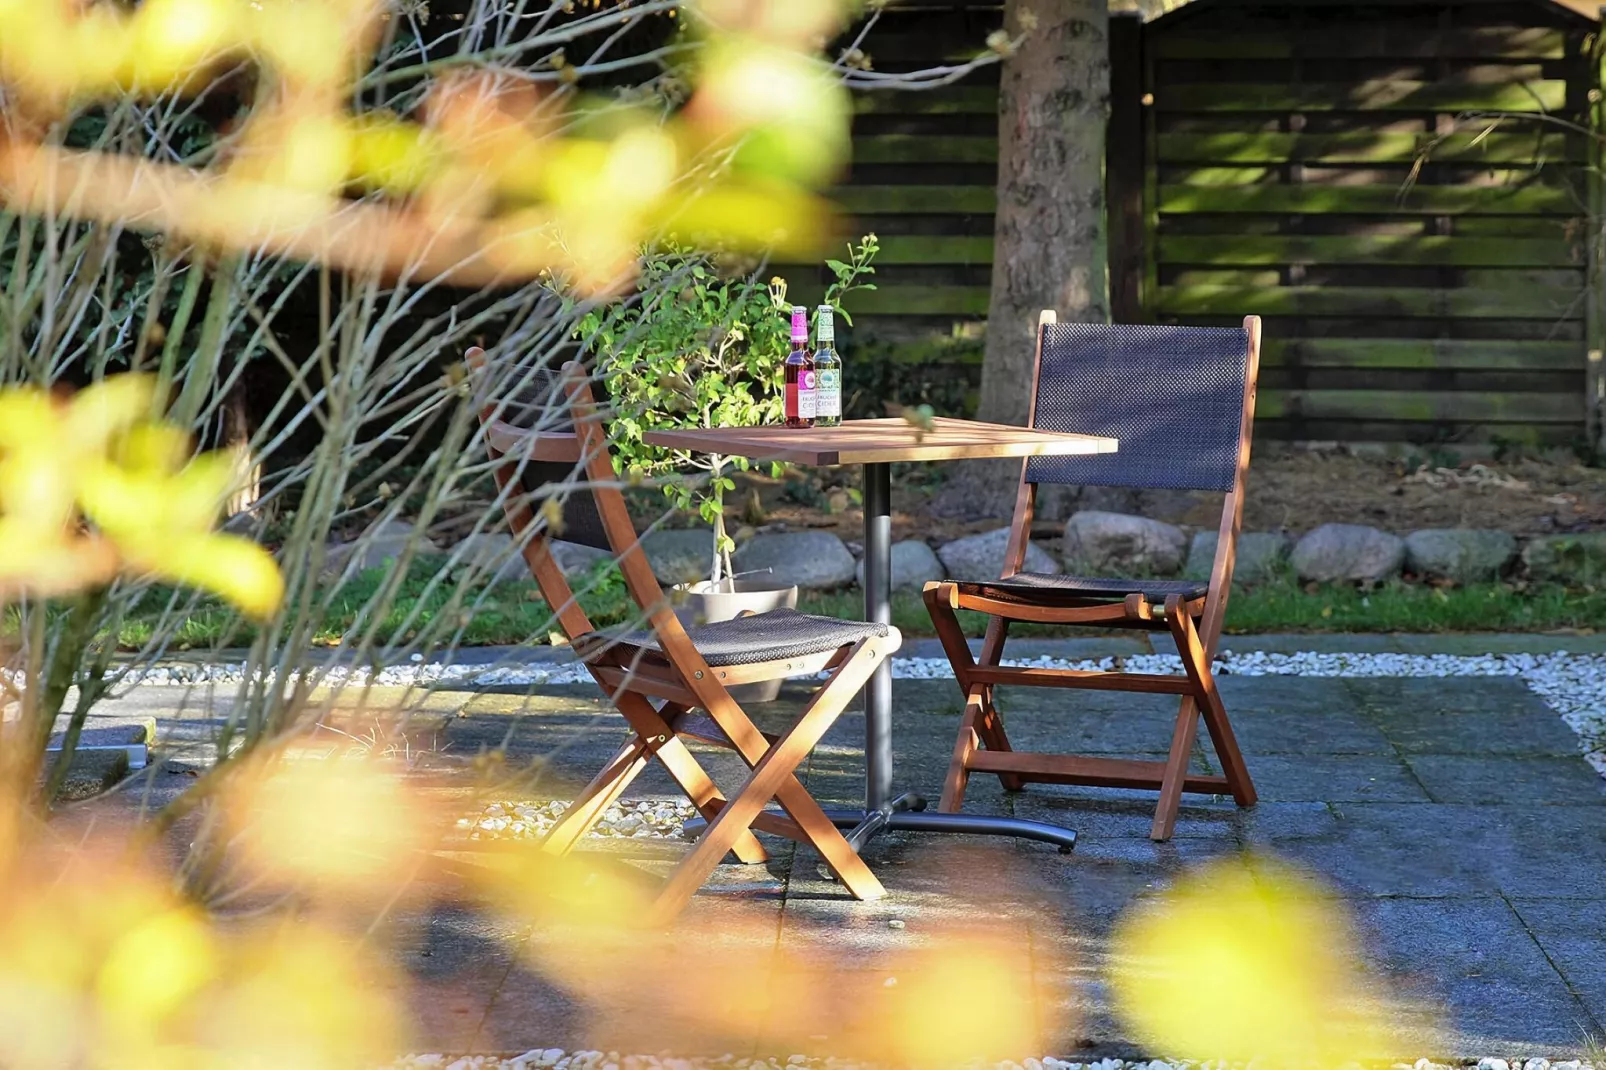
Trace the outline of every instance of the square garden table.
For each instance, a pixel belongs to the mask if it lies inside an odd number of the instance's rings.
[[[834,428],[793,429],[780,426],[654,431],[642,435],[648,444],[696,452],[742,457],[758,462],[786,462],[811,466],[861,465],[864,473],[865,616],[868,621],[891,624],[891,465],[895,462],[929,461],[1107,453],[1118,449],[1115,438],[1061,433],[950,418],[936,418],[930,428],[920,428],[901,418],[846,421]],[[831,813],[838,826],[853,829],[847,837],[856,849],[883,830],[1007,835],[1051,843],[1068,852],[1075,844],[1076,832],[1061,827],[1009,817],[924,812],[927,800],[915,793],[891,796],[894,773],[891,735],[892,668],[890,658],[879,666],[866,688],[866,781],[864,810]]]

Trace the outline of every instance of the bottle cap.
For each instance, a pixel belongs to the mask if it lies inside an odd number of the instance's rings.
[[[834,308],[828,304],[821,304],[817,310],[816,334],[818,342],[823,343],[834,342]]]
[[[808,338],[808,309],[804,306],[792,306],[791,339],[794,343],[806,343]]]

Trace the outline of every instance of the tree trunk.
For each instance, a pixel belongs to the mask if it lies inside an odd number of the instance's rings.
[[[1025,38],[1018,51],[1003,64],[1000,100],[997,195],[991,292],[977,419],[1023,426],[1027,419],[1038,312],[1053,308],[1061,321],[1107,321],[1109,313],[1105,231],[1104,148],[1109,106],[1108,16],[1106,0],[1007,0],[1004,28]],[[1019,462],[976,462],[956,468],[946,498],[959,510],[976,515],[1009,516]]]

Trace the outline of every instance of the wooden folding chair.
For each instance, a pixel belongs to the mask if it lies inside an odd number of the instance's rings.
[[[794,773],[883,659],[900,646],[900,634],[889,626],[808,615],[784,609],[686,629],[671,609],[650,568],[620,492],[599,410],[581,365],[569,363],[555,389],[549,376],[535,374],[520,392],[524,402],[535,399],[519,419],[519,401],[486,402],[480,415],[506,514],[536,582],[577,654],[633,730],[633,736],[584,789],[543,841],[543,850],[565,854],[594,824],[652,759],[659,760],[709,824],[657,899],[652,920],[666,921],[680,911],[729,851],[748,864],[767,860],[754,828],[812,845],[847,890],[858,899],[879,899],[885,890]],[[597,631],[579,605],[552,553],[548,537],[557,536],[613,552],[647,628],[611,633]],[[776,737],[761,732],[727,690],[733,685],[822,672],[831,673],[789,730]],[[733,798],[727,800],[683,742],[690,738],[737,751],[752,772]],[[566,405],[561,419],[531,432],[529,413]],[[470,350],[469,363],[486,380],[483,350]],[[561,532],[549,520],[553,500],[561,504]],[[773,798],[785,815],[764,810]]]
[[[1241,807],[1255,804],[1255,790],[1212,676],[1211,663],[1222,627],[1241,519],[1259,354],[1260,320],[1249,316],[1239,329],[1057,323],[1054,311],[1040,314],[1030,425],[1047,430],[1117,437],[1118,452],[1097,456],[1030,459],[1024,462],[1002,576],[998,581],[928,583],[923,597],[966,700],[941,803],[942,812],[958,811],[972,772],[997,774],[1006,790],[1018,791],[1031,782],[1160,789],[1151,837],[1166,841],[1173,832],[1182,793],[1230,794]],[[1036,488],[1042,483],[1224,491],[1216,552],[1208,580],[1116,579],[1021,573],[1033,519]],[[1011,748],[994,693],[1003,684],[1178,694],[1182,696],[1166,762],[1016,752]],[[1184,675],[1000,667],[1007,631],[1012,621],[1170,631],[1183,661]],[[1187,773],[1200,712],[1225,775],[1205,776]],[[958,609],[978,610],[990,616],[979,658],[973,658],[955,614]]]

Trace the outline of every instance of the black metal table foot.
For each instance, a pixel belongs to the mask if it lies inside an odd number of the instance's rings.
[[[884,827],[891,830],[925,832],[1005,836],[1053,844],[1064,854],[1070,854],[1077,842],[1077,834],[1075,830],[1040,822],[1008,817],[966,814],[901,811],[890,815]]]
[[[872,812],[831,810],[826,813],[839,828],[851,830],[846,837],[856,851],[876,835],[888,830],[1007,836],[1052,844],[1065,854],[1071,853],[1077,842],[1076,830],[1041,822],[1002,816],[926,812],[927,801],[922,797],[912,793],[900,797],[885,809]]]

